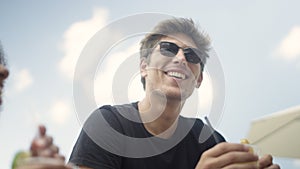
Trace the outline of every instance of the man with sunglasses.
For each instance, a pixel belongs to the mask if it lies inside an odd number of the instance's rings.
[[[86,121],[71,154],[70,162],[77,164],[80,168],[109,169],[184,169],[247,168],[272,168],[277,169],[280,167],[272,163],[272,157],[267,155],[259,159],[258,156],[250,152],[248,147],[241,144],[227,143],[223,137],[216,131],[210,132],[209,128],[199,119],[181,117],[180,113],[186,100],[190,97],[195,88],[199,88],[203,79],[202,72],[207,58],[210,45],[210,39],[205,35],[200,33],[191,19],[179,18],[173,18],[173,19],[162,21],[141,41],[140,56],[140,67],[141,79],[145,92],[145,96],[141,101],[129,104],[110,106],[103,106],[96,110]],[[207,139],[199,141],[199,137],[201,133],[211,133]]]

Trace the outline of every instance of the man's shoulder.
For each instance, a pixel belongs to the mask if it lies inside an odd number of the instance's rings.
[[[185,125],[190,125],[194,126],[191,128],[199,129],[200,127],[200,130],[203,126],[204,125],[205,125],[201,119],[200,118],[196,118],[188,117],[180,116],[179,119],[179,121]]]
[[[214,132],[220,141],[222,142],[225,141],[224,137],[217,131],[213,129],[213,130],[199,118],[195,118],[181,117],[181,121],[183,121],[185,125],[192,125],[190,132],[193,136],[196,139],[201,143],[208,141],[210,142],[210,141],[214,142],[218,140],[214,140],[213,135]]]
[[[101,124],[106,125],[108,124],[114,128],[121,128],[121,126],[123,123],[128,121],[127,118],[131,114],[136,114],[135,111],[137,111],[134,107],[135,102],[130,104],[116,105],[103,105],[98,108],[91,113],[85,122],[85,126],[87,125],[92,126],[92,125],[96,126]]]
[[[123,120],[127,119],[135,122],[140,121],[137,105],[137,102],[133,102],[133,103],[124,104],[114,105],[104,105],[98,108],[95,113],[101,113],[104,117],[109,118],[115,117],[116,118]]]
[[[106,104],[108,105],[103,105],[98,108],[97,110],[106,110],[114,112],[124,112],[137,111],[137,102],[132,102],[134,103],[122,104],[110,105]]]

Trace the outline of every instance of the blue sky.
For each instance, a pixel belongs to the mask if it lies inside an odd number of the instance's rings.
[[[184,17],[189,17],[200,23],[201,27],[210,35],[225,75],[225,88],[226,98],[221,121],[216,127],[225,136],[228,141],[237,142],[246,136],[249,129],[251,120],[291,107],[299,105],[300,66],[300,13],[298,9],[300,2],[295,0],[285,1],[281,0],[247,1],[230,0],[226,1],[188,1],[180,2],[155,0],[150,2],[133,1],[129,4],[115,1],[66,1],[15,1],[1,0],[0,11],[0,39],[7,55],[8,65],[11,74],[6,84],[6,89],[4,95],[4,106],[1,112],[0,125],[1,148],[0,155],[1,161],[0,168],[8,168],[14,153],[19,150],[28,148],[31,139],[36,133],[37,124],[42,123],[46,124],[49,133],[55,137],[55,143],[59,145],[63,154],[68,157],[81,126],[78,120],[73,105],[73,83],[72,78],[75,64],[85,43],[99,30],[106,25],[121,18],[135,14],[147,12],[153,12]],[[108,91],[110,83],[103,84],[95,78],[95,97],[99,105],[111,102],[111,95]],[[280,163],[283,168],[299,168],[300,162],[293,159],[275,158],[276,162]],[[98,72],[105,77],[113,76],[113,70],[109,68],[116,64],[115,60],[108,60],[105,67]],[[212,99],[210,93],[213,89],[209,88],[209,80],[200,92],[206,100]],[[136,50],[137,46],[133,45],[123,51],[123,54],[130,54]],[[133,90],[140,87],[138,83],[133,84]],[[133,94],[132,98],[139,97]]]

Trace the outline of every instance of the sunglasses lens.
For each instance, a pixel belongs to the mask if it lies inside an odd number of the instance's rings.
[[[174,43],[170,42],[161,42],[159,43],[160,47],[160,53],[165,56],[169,57],[173,57],[176,56],[180,48],[179,46]],[[183,50],[185,57],[187,61],[188,62],[196,64],[200,63],[201,61],[200,57],[201,53],[198,49],[194,48],[184,48]]]
[[[188,48],[184,50],[184,54],[186,58],[187,61],[191,63],[197,64],[201,62],[201,60],[196,51],[196,49],[195,49]]]
[[[161,42],[160,45],[160,53],[165,56],[170,57],[174,57],[177,53],[179,49],[179,48],[176,44],[168,42]]]

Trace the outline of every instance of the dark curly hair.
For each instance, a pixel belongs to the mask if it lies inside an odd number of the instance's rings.
[[[6,65],[6,63],[4,51],[0,40],[0,64],[5,65]]]

